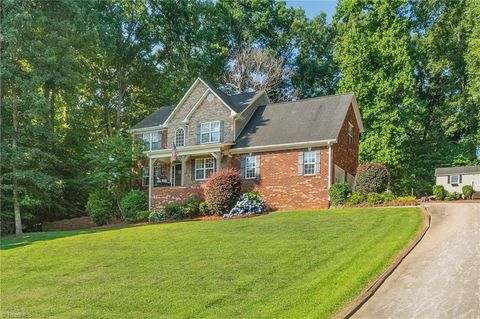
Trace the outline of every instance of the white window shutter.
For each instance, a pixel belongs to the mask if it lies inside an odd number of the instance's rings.
[[[299,152],[298,155],[298,175],[304,176],[303,175],[303,164],[304,160],[303,158],[304,154],[303,152]]]

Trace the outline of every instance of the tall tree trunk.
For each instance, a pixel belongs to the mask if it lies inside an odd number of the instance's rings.
[[[117,103],[116,114],[115,131],[117,132],[120,130],[121,126],[121,114],[123,109],[124,99],[126,92],[126,71],[124,67],[123,66],[119,68],[118,86]]]
[[[18,183],[16,175],[16,165],[14,160],[12,167],[13,181],[13,202],[14,208],[15,228],[16,234],[23,234],[22,228],[22,224],[20,208],[19,199],[18,187]],[[12,146],[13,154],[16,155],[17,153],[17,144],[18,122],[18,114],[17,103],[15,94],[12,94],[13,99],[13,108],[12,117],[13,127],[12,142]]]

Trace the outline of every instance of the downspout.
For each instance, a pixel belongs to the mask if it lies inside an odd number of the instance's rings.
[[[153,209],[152,208],[152,191],[153,179],[152,175],[153,168],[152,159],[153,158],[149,157],[149,194],[148,198],[149,202],[149,210]]]
[[[329,140],[328,145],[328,189],[329,189],[331,185],[332,167],[332,154],[331,143]]]

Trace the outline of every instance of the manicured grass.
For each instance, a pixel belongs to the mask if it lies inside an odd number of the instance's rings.
[[[1,310],[2,314],[26,312],[33,318],[43,317],[66,318],[325,318],[331,316],[355,296],[392,261],[395,255],[413,239],[423,221],[418,208],[369,208],[363,209],[340,209],[273,213],[265,216],[238,220],[196,221],[81,232],[40,233],[3,239],[1,254]]]

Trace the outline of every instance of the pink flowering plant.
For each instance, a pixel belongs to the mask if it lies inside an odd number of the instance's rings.
[[[246,216],[264,213],[266,210],[266,206],[265,202],[261,196],[258,192],[249,191],[240,196],[233,208],[227,213],[222,216],[225,218],[229,218],[241,216]]]

